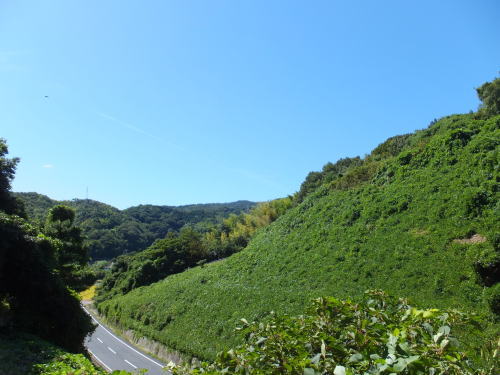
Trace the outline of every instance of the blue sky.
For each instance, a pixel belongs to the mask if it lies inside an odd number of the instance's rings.
[[[498,75],[500,68],[500,3],[496,1],[232,1],[111,1],[0,1],[0,136],[7,139],[11,156],[21,157],[13,187],[14,191],[36,191],[57,199],[84,198],[88,187],[89,197],[122,208],[143,203],[174,205],[208,202],[226,202],[241,199],[263,201],[295,193],[309,171],[320,169],[325,163],[347,156],[363,155],[390,136],[426,127],[433,118],[477,109],[478,103],[474,88]]]

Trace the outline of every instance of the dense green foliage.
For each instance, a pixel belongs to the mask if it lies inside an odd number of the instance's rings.
[[[358,156],[353,158],[342,158],[335,163],[330,162],[324,165],[321,172],[310,172],[307,176],[305,180],[301,185],[300,189],[294,197],[294,203],[300,203],[304,200],[306,196],[312,193],[325,184],[331,184],[335,182],[335,186],[347,188],[356,186],[361,182],[370,180],[380,164],[376,162],[382,160],[398,155],[409,144],[410,134],[391,137],[375,148],[367,158],[362,159]]]
[[[221,204],[203,204],[174,207],[166,206],[142,205],[121,210],[97,201],[81,199],[77,199],[70,201],[56,201],[38,193],[14,193],[16,197],[24,202],[28,216],[33,219],[43,223],[50,209],[56,205],[62,204],[76,210],[75,224],[82,228],[82,234],[86,238],[89,249],[89,254],[93,260],[110,259],[122,254],[143,250],[149,246],[157,239],[164,238],[168,232],[178,232],[184,225],[189,225],[200,231],[205,231],[232,213],[238,214],[251,208],[254,204],[253,202],[243,201]]]
[[[186,227],[181,230],[179,234],[170,233],[165,239],[155,241],[147,250],[130,255],[124,255],[119,257],[114,261],[111,269],[105,277],[101,285],[99,299],[108,298],[117,294],[125,294],[131,290],[144,285],[148,285],[154,282],[162,279],[169,275],[184,271],[186,268],[195,266],[203,257],[201,245],[201,235],[190,227]]]
[[[77,296],[65,284],[65,278],[69,273],[63,271],[67,261],[73,254],[75,237],[66,237],[71,233],[75,235],[74,228],[65,224],[66,215],[75,214],[62,208],[52,210],[48,223],[54,231],[54,237],[47,236],[19,216],[11,214],[16,212],[8,198],[0,201],[0,331],[14,330],[32,333],[57,344],[68,350],[76,352],[83,350],[83,338],[94,329],[90,319],[82,310]],[[1,186],[0,196],[8,197],[11,180],[14,176],[15,165],[6,158],[7,148],[4,141],[0,139],[0,147],[3,151],[0,157],[0,169],[2,176],[7,176]]]
[[[84,375],[105,375],[109,373],[94,366],[90,360],[81,354],[71,354],[35,336],[25,334],[7,335],[0,335],[0,374],[5,375]],[[112,375],[130,375],[130,373],[125,371],[114,371]]]
[[[500,114],[500,77],[491,82],[487,82],[477,89],[477,93],[479,97],[482,102],[482,104],[478,112],[479,115],[483,117],[495,116]]]
[[[16,167],[19,162],[19,158],[7,158],[8,148],[5,139],[0,138],[0,209],[8,214],[14,214],[25,217],[24,207],[11,193],[11,182],[14,177]]]
[[[79,289],[87,287],[84,282],[82,286],[81,274],[89,260],[87,248],[84,243],[80,228],[74,225],[75,213],[74,209],[61,205],[57,205],[49,210],[43,231],[45,235],[58,240],[54,255],[56,262],[56,267],[65,284],[74,289]]]
[[[343,158],[339,160],[334,164],[330,162],[324,165],[321,172],[310,172],[307,176],[305,180],[301,185],[300,189],[295,198],[298,203],[302,202],[307,195],[311,193],[324,184],[337,179],[342,176],[345,172],[353,167],[361,165],[363,162],[359,156],[352,158]]]
[[[10,216],[0,213],[0,300],[3,304],[3,327],[32,333],[57,344],[71,351],[78,351],[83,350],[83,338],[94,329],[90,319],[81,309],[78,297],[68,290],[59,274],[54,254],[59,245],[58,241],[45,236],[20,218]]]
[[[216,352],[241,343],[242,337],[234,334],[233,329],[241,316],[251,320],[265,318],[272,309],[278,313],[301,314],[310,298],[327,295],[358,300],[366,288],[381,288],[394,295],[410,297],[415,304],[425,307],[458,308],[487,315],[498,311],[499,289],[498,182],[500,116],[485,118],[472,114],[449,116],[414,134],[392,138],[379,147],[370,155],[306,195],[302,203],[290,209],[276,221],[257,232],[245,250],[226,259],[171,276],[160,282],[102,302],[97,307],[110,319],[125,328],[130,328],[182,352],[204,358],[214,358]],[[485,337],[496,327],[491,326],[485,330]]]
[[[63,350],[40,339],[35,336],[24,334],[5,334],[0,336],[0,373],[4,375],[11,375],[28,374],[32,373],[33,366],[37,364],[48,363],[52,361],[60,355],[66,354]]]
[[[195,374],[285,374],[308,375],[332,374],[339,375],[402,374],[410,375],[437,374],[450,375],[495,374],[492,361],[486,370],[480,370],[464,355],[465,346],[452,336],[452,329],[467,322],[477,323],[457,311],[441,311],[437,309],[421,310],[410,306],[406,300],[390,298],[380,291],[370,291],[360,303],[329,298],[316,299],[305,315],[297,317],[274,316],[266,323],[249,323],[244,319],[242,329],[247,339],[247,343],[235,349],[219,353],[214,364],[204,363],[194,368],[172,366],[174,375]]]
[[[184,227],[179,234],[170,233],[163,239],[155,241],[147,250],[130,255],[124,255],[117,258],[114,262],[110,272],[106,276],[101,284],[98,302],[116,295],[124,294],[138,287],[151,284],[164,278],[169,275],[181,272],[191,267],[220,259],[242,250],[257,230],[269,224],[287,211],[292,206],[292,201],[289,197],[259,204],[246,213],[238,215],[232,214],[218,225],[213,225],[211,229],[203,234],[190,227]]]

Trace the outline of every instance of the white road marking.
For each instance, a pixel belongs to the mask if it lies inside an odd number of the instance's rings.
[[[123,344],[125,345],[138,354],[152,362],[158,366],[162,368],[165,366],[157,362],[146,356],[132,347],[116,336],[103,326],[94,318],[92,314],[90,314],[85,308],[85,310],[98,325],[102,328],[108,333]]]
[[[114,371],[108,366],[91,351],[92,350],[87,349],[90,354],[100,363],[110,372]]]
[[[128,361],[127,360],[123,360],[131,366],[135,368],[133,369],[138,369],[136,368],[138,367]]]
[[[108,346],[107,349],[108,347],[108,351],[109,350],[114,354],[116,354],[116,352]]]
[[[103,343],[103,341],[99,338],[96,339],[101,343]]]

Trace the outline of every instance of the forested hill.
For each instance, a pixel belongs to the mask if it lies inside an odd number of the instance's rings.
[[[132,329],[185,353],[203,358],[214,358],[217,352],[242,342],[243,338],[234,332],[242,317],[249,321],[266,319],[272,311],[282,314],[303,314],[311,299],[322,296],[360,300],[366,289],[382,289],[395,296],[410,298],[419,307],[453,308],[481,313],[493,321],[500,313],[500,238],[498,231],[500,124],[500,81],[496,80],[478,90],[484,106],[476,113],[448,116],[413,134],[390,138],[364,158],[342,159],[325,167],[323,171],[309,176],[296,196],[297,204],[271,224],[258,231],[244,250],[221,261],[190,269],[149,286],[136,289],[122,296],[117,295],[98,304],[99,311],[125,329]],[[480,342],[488,342],[488,329],[484,329]],[[464,340],[469,346],[477,344],[471,335]],[[482,89],[492,86],[491,94],[484,95]],[[489,332],[498,332],[498,325],[491,324]],[[285,341],[295,337],[282,336]]]
[[[14,193],[15,196],[23,201],[27,213],[30,218],[43,222],[50,208],[58,204],[63,204],[76,209],[75,223],[82,228],[84,234],[88,241],[91,256],[93,260],[110,259],[122,254],[142,250],[152,244],[154,240],[165,237],[168,232],[179,231],[184,225],[189,225],[202,232],[232,213],[237,214],[247,211],[256,204],[249,201],[240,201],[228,203],[199,204],[180,206],[169,206],[141,205],[122,210],[94,200],[78,199],[67,201],[57,201],[39,193]]]

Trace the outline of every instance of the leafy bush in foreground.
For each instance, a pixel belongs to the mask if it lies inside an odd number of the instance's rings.
[[[55,358],[55,360],[47,363],[39,364],[34,365],[32,372],[37,375],[65,375],[69,374],[82,375],[104,375],[108,373],[103,370],[98,369],[86,358],[80,354],[72,354],[66,353]],[[122,374],[130,374],[125,372]]]
[[[29,334],[16,332],[8,334],[0,333],[0,374],[5,375],[74,375],[104,375],[109,373],[94,366],[90,360],[81,354],[71,354],[58,347],[35,336]],[[131,375],[128,371],[114,371],[112,375]]]
[[[235,349],[220,353],[213,364],[203,363],[198,367],[191,369],[170,365],[174,375],[193,374],[302,374],[306,375],[325,374],[345,375],[366,374],[470,374],[493,374],[494,368],[483,370],[475,369],[467,357],[457,339],[452,336],[450,325],[460,326],[465,323],[479,323],[457,311],[444,311],[436,309],[419,310],[409,305],[406,300],[391,298],[381,291],[369,291],[362,302],[341,301],[331,297],[316,299],[306,315],[297,317],[273,317],[266,323],[248,323],[242,318],[245,327],[241,329],[246,333],[248,343]]]

